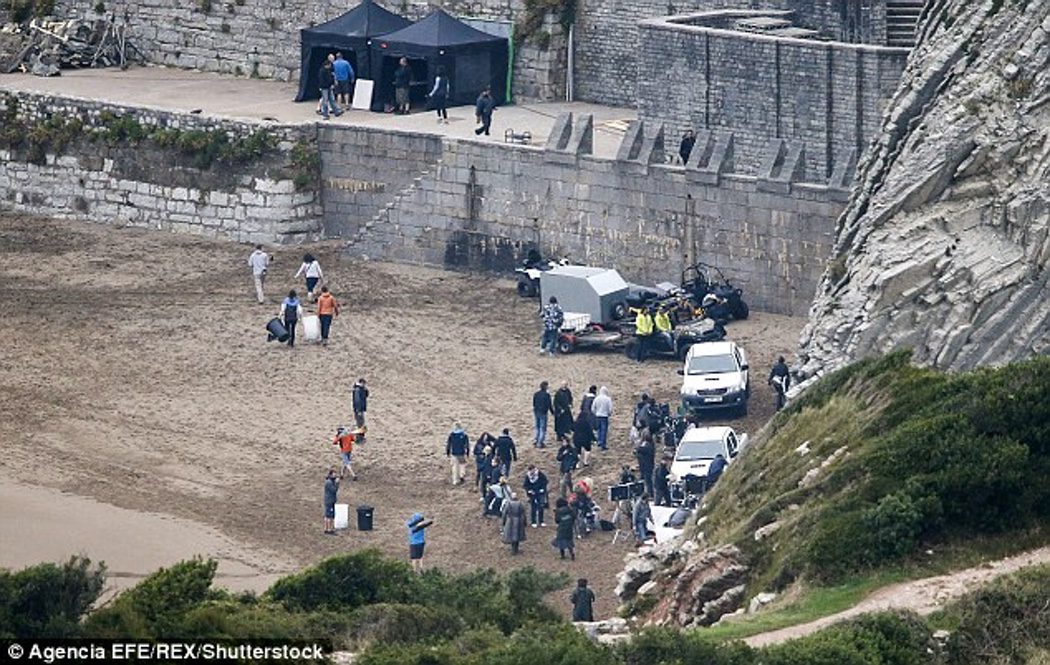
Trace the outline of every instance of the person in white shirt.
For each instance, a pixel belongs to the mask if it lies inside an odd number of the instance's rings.
[[[255,249],[248,258],[248,264],[252,271],[256,291],[257,299],[260,304],[264,304],[265,300],[263,288],[268,267],[271,257],[263,250],[262,245],[256,245]]]
[[[312,254],[306,253],[303,258],[303,262],[293,278],[297,278],[301,275],[305,275],[306,289],[309,297],[313,300],[315,299],[315,289],[320,281],[323,279],[323,272],[316,258]]]
[[[602,386],[599,390],[591,405],[591,411],[595,419],[597,428],[597,440],[599,448],[604,451],[607,450],[607,444],[609,421],[613,411],[613,403],[606,386]]]

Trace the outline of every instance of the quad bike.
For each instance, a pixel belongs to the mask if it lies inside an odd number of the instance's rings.
[[[706,296],[714,296],[717,303],[710,307],[704,306],[707,316],[716,320],[726,320],[730,318],[740,320],[748,318],[749,308],[742,296],[742,289],[733,286],[719,268],[703,263],[696,263],[686,268],[682,273],[681,288],[689,294],[691,300],[703,306]]]
[[[538,297],[540,292],[540,277],[541,273],[552,269],[560,265],[568,265],[568,258],[563,258],[557,261],[544,259],[537,250],[531,249],[521,267],[514,269],[517,277],[517,294],[522,297]]]
[[[723,323],[707,318],[690,321],[679,325],[671,331],[669,336],[655,331],[650,339],[646,350],[648,357],[657,357],[684,360],[690,348],[694,344],[721,340],[727,335]],[[634,331],[625,327],[621,329],[626,334],[632,335],[625,347],[625,353],[629,358],[637,359],[637,338],[633,337]]]

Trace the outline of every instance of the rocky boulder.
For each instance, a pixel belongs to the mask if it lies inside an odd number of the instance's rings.
[[[1050,350],[1050,270],[1050,137],[1050,2],[939,0],[927,3],[917,46],[911,54],[899,88],[887,106],[882,131],[866,151],[850,201],[839,220],[835,247],[810,312],[810,321],[801,337],[798,372],[804,380],[855,360],[901,348],[912,348],[916,362],[954,370],[1003,363]]]

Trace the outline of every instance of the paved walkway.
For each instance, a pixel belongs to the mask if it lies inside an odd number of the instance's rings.
[[[23,74],[0,75],[0,89],[31,91],[94,99],[129,105],[140,105],[179,111],[200,110],[204,115],[252,120],[273,120],[287,123],[323,121],[315,114],[315,102],[292,103],[297,91],[296,83],[230,77],[216,74],[157,67],[137,67],[124,71],[108,69],[64,70],[61,77],[46,78]],[[503,141],[507,128],[520,132],[529,131],[533,137],[533,144],[543,145],[557,116],[564,111],[593,114],[595,123],[594,154],[603,157],[614,157],[628,122],[637,116],[632,109],[580,103],[537,103],[501,107],[495,112],[491,137],[478,139],[473,132],[475,125],[472,106],[449,108],[450,125],[438,125],[433,113],[421,111],[408,116],[397,116],[361,110],[352,110],[327,122],[427,132],[474,140]]]

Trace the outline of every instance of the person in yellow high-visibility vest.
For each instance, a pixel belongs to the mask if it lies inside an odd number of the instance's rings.
[[[670,317],[665,307],[661,306],[657,311],[654,320],[656,333],[664,340],[666,347],[670,350],[674,351],[674,340],[672,334],[673,325]]]
[[[642,308],[637,311],[635,325],[636,329],[637,349],[637,353],[636,358],[639,363],[644,361],[649,341],[654,331],[655,327],[654,321],[651,313],[646,308]]]

